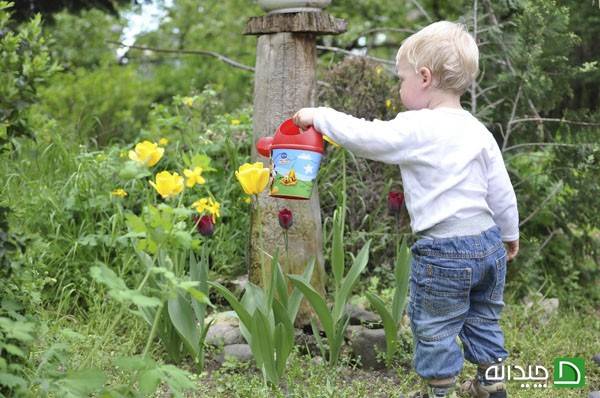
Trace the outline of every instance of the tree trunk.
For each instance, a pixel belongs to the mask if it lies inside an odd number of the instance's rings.
[[[254,283],[262,285],[263,273],[269,283],[271,275],[271,257],[278,253],[284,273],[301,274],[311,260],[316,259],[311,283],[320,294],[325,294],[325,276],[322,243],[322,229],[318,190],[315,183],[310,200],[291,200],[269,197],[266,189],[259,197],[258,210],[254,212],[251,224],[251,234],[249,280]],[[262,35],[258,37],[255,79],[253,128],[255,143],[260,137],[273,135],[278,126],[285,120],[289,118],[300,108],[314,105],[316,81],[316,36],[312,33],[295,33],[284,32]],[[288,231],[288,252],[285,248],[284,232],[278,222],[278,211],[285,207],[289,208],[293,214],[293,225]],[[296,321],[296,325],[304,325],[309,323],[311,311],[305,300],[301,307]],[[253,145],[252,158],[256,161],[262,161],[265,166],[269,166],[270,160],[259,155]]]

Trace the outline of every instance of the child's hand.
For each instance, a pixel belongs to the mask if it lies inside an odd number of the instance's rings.
[[[505,242],[508,257],[508,261],[510,261],[514,259],[517,255],[519,250],[519,240],[514,240],[516,241]]]
[[[303,108],[296,112],[292,118],[293,122],[299,127],[303,130],[313,125],[314,113],[314,108]]]

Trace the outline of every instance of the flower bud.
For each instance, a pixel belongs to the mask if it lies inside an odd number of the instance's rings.
[[[198,232],[203,236],[209,237],[213,234],[214,230],[214,224],[213,219],[211,215],[203,215],[202,217],[196,216],[193,217],[194,222]]]
[[[279,223],[282,228],[286,230],[290,228],[292,226],[293,222],[293,216],[291,210],[287,209],[288,208],[283,208],[283,209],[279,211],[278,216]]]
[[[399,214],[404,202],[404,195],[402,192],[390,191],[388,194],[388,209],[390,213],[390,214],[394,215]]]

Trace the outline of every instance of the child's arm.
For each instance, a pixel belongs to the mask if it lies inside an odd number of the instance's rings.
[[[509,261],[518,253],[519,225],[519,218],[516,197],[498,145],[490,134],[491,145],[488,149],[488,193],[486,198],[487,202],[494,214],[493,218],[496,224],[500,227],[502,240],[508,244],[508,249]]]
[[[335,142],[359,156],[387,163],[398,164],[409,147],[409,132],[411,128],[407,118],[399,115],[396,119],[389,121],[382,121],[378,120],[370,121],[354,117],[330,108],[321,107],[319,108],[303,108],[294,115],[293,119],[295,124],[302,128],[314,125],[315,129],[334,140]]]

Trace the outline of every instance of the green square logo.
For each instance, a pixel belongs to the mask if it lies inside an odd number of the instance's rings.
[[[580,388],[585,386],[585,373],[584,358],[555,358],[554,363],[554,387],[559,388]]]

